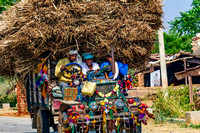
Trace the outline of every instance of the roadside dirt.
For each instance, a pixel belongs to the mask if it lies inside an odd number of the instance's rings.
[[[152,121],[154,120],[148,120],[147,125],[143,125],[142,128],[142,133],[200,133],[200,129],[188,128],[190,127],[186,128],[181,128],[181,126],[177,124],[166,123],[162,124],[156,124]]]

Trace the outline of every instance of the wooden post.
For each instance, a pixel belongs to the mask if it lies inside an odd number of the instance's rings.
[[[189,81],[189,85],[190,97],[190,104],[193,104],[193,94],[192,81],[192,76],[190,74],[188,77]]]
[[[184,60],[184,72],[186,69],[186,60]],[[185,76],[185,85],[187,85],[187,76]]]
[[[165,53],[164,42],[163,31],[161,27],[158,31],[159,45],[160,59],[161,76],[162,82],[162,88],[164,89],[168,87],[168,81],[167,77],[166,62]]]
[[[138,87],[144,87],[144,75],[145,74],[141,73],[136,74],[138,75]]]

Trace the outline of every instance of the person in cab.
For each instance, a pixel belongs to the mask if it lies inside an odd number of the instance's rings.
[[[59,60],[55,68],[55,76],[58,77],[59,82],[58,83],[58,84],[60,87],[63,93],[64,89],[65,88],[69,87],[71,82],[72,82],[72,80],[70,76],[70,74],[65,74],[66,76],[63,75],[64,71],[64,70],[71,69],[73,68],[69,67],[66,67],[67,64],[72,63],[76,63],[80,65],[82,64],[82,59],[80,55],[79,55],[77,50],[71,50],[67,55],[67,57]]]
[[[128,63],[127,65],[123,59],[123,63],[115,61],[115,74],[113,75],[114,74],[110,71],[109,73],[108,71],[108,78],[115,79],[119,79],[119,75],[125,76],[126,74],[127,76],[128,70]],[[109,65],[107,66],[111,66],[112,58],[110,54],[108,54],[107,53],[106,58],[107,61],[101,64],[101,69],[106,66]]]
[[[99,65],[97,63],[93,62],[93,55],[90,53],[84,53],[83,56],[84,63],[83,61],[82,66],[82,70],[83,74],[85,74],[86,76],[87,71],[91,71],[98,70],[100,69]]]

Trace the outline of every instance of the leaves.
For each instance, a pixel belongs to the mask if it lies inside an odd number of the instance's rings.
[[[192,4],[193,8],[188,11],[184,12],[180,12],[181,17],[176,17],[174,21],[169,22],[171,28],[170,33],[175,34],[179,37],[183,36],[184,35],[188,35],[195,36],[195,34],[199,32],[200,26],[200,0],[193,0]]]
[[[153,106],[155,113],[159,117],[182,117],[184,116],[186,111],[190,111],[194,110],[194,105],[192,104],[190,104],[189,89],[189,87],[188,86],[178,87],[170,86],[165,90],[159,91],[156,96],[156,100],[154,102]],[[194,93],[196,93],[196,89],[194,89]],[[194,99],[196,99],[196,95],[194,95]]]
[[[174,54],[178,52],[179,50],[183,50],[188,52],[192,52],[191,47],[192,49],[191,41],[192,43],[192,37],[193,37],[198,33],[200,32],[200,0],[193,0],[192,4],[191,5],[192,7],[193,8],[188,11],[184,12],[180,12],[181,17],[176,17],[174,20],[174,21],[169,22],[171,28],[169,32],[170,33],[164,33],[164,37],[165,51],[166,54]],[[154,49],[153,53],[158,53],[159,51],[159,45],[157,42],[155,45],[155,51]]]
[[[15,5],[13,4],[15,3],[21,0],[0,0],[0,13],[5,10],[11,6]]]
[[[192,36],[190,35],[183,35],[179,37],[175,34],[169,33],[164,32],[164,36],[165,52],[167,54],[174,54],[176,53],[180,50],[185,50],[183,51],[191,52],[191,48],[192,46],[191,44],[192,40]],[[154,49],[153,53],[159,53],[159,46],[158,41],[155,45],[155,51]]]

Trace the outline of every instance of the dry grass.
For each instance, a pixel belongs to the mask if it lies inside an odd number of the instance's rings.
[[[48,0],[34,0],[36,1],[20,2],[7,11],[2,13],[0,17],[0,75],[8,76],[12,76],[18,73],[24,75],[31,70],[38,64],[38,59],[48,56],[50,52],[52,58],[59,58],[59,56],[63,55],[71,49],[78,48],[81,53],[85,51],[94,53],[97,58],[99,58],[110,52],[112,46],[114,46],[114,51],[117,56],[118,57],[122,55],[131,67],[142,67],[149,56],[154,44],[156,37],[156,32],[162,25],[161,17],[163,12],[162,11],[160,2],[156,0],[134,0],[134,2],[125,3],[118,1],[92,1],[88,2],[82,1],[66,1],[58,2],[59,0],[50,1]]]

